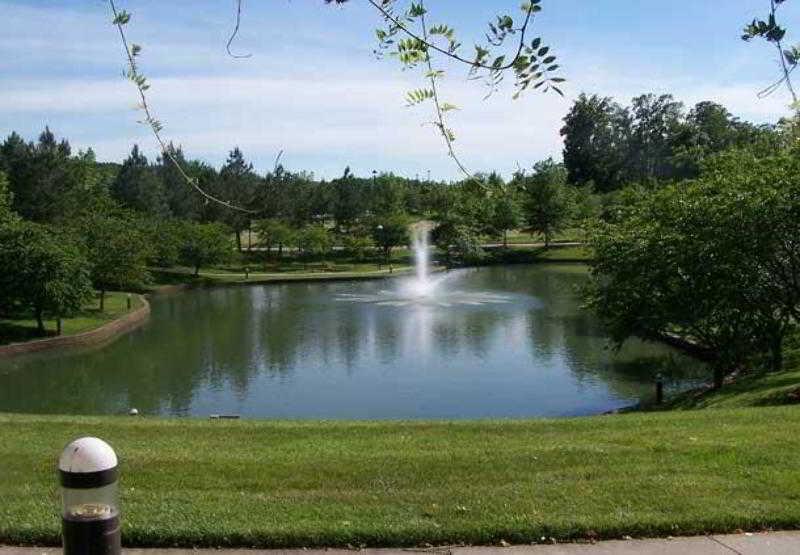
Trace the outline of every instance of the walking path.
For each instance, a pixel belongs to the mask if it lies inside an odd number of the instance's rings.
[[[503,547],[463,547],[416,549],[369,549],[358,551],[359,555],[404,555],[429,553],[433,555],[643,555],[785,555],[800,554],[800,532],[776,532],[772,533],[706,536],[668,539],[615,541],[600,542],[595,544],[568,544]],[[239,550],[144,549],[127,549],[123,552],[128,555],[277,555],[283,553],[294,555],[353,555],[355,551],[339,550],[275,550],[271,551]],[[55,548],[26,548],[0,547],[0,555],[58,555],[62,550]]]

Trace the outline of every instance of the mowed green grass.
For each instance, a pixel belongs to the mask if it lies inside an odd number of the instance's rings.
[[[0,415],[0,542],[58,544],[59,524],[55,461],[64,444],[81,435],[96,435],[109,441],[121,456],[124,544],[152,546],[240,546],[283,547],[364,545],[403,546],[456,543],[493,544],[502,540],[522,544],[550,536],[561,539],[657,536],[800,527],[800,407],[765,408],[626,415],[556,420],[433,422],[304,422],[165,420],[119,417],[101,418]]]
[[[127,306],[127,293],[121,292],[108,292],[105,297],[104,306],[104,311],[99,311],[99,294],[85,304],[83,310],[73,317],[62,319],[62,335],[72,335],[92,330],[118,318],[129,312]],[[36,319],[29,317],[22,317],[17,319],[0,319],[0,344],[43,338],[38,334]],[[49,336],[55,335],[57,326],[54,319],[45,321],[45,328]],[[142,304],[138,295],[132,295],[132,310],[139,308]]]

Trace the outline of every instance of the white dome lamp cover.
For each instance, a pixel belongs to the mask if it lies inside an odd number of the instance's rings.
[[[92,437],[86,437],[75,440],[66,447],[59,458],[58,468],[62,486],[74,489],[91,489],[105,486],[117,481],[118,475],[118,460],[116,454],[109,444],[100,439]]]

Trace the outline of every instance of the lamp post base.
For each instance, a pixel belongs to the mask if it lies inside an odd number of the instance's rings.
[[[62,523],[64,555],[121,555],[121,533],[119,516],[115,516],[100,520],[95,519],[89,520],[62,518]]]

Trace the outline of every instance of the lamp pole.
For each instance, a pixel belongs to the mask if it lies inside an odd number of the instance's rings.
[[[58,470],[62,491],[62,530],[64,555],[121,555],[121,538],[118,495],[118,460],[114,450],[105,442],[95,437],[85,437],[76,440],[65,447],[59,459]]]
[[[380,243],[383,237],[383,229],[384,229],[383,225],[378,225],[376,226],[377,234]],[[379,272],[382,268],[380,261],[379,260],[378,267]],[[381,248],[383,248],[383,246],[381,243]]]

